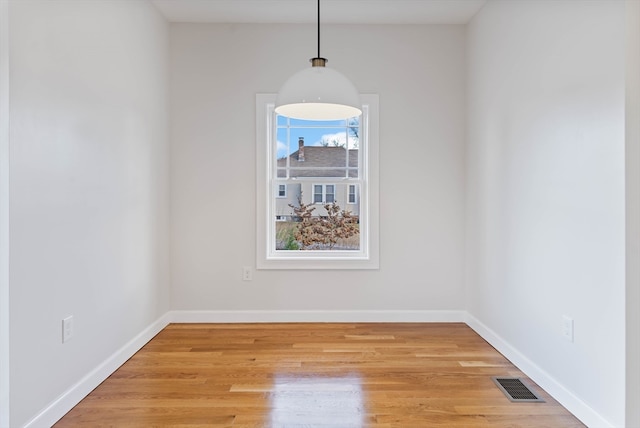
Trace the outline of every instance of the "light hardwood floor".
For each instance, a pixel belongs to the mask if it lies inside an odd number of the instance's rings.
[[[546,403],[511,403],[491,380],[491,376],[519,376],[529,380],[506,359],[467,326],[459,323],[433,324],[382,323],[378,324],[170,324],[54,426],[58,427],[199,427],[466,427],[532,427],[557,428],[584,427],[576,418],[532,382],[527,381]]]

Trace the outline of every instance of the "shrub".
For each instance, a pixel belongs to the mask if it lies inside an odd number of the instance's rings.
[[[294,235],[296,245],[300,245],[298,249],[319,249],[326,248],[331,250],[340,239],[347,239],[359,233],[358,219],[349,211],[341,209],[339,205],[335,202],[324,205],[327,215],[320,217],[313,217],[312,214],[316,207],[303,203],[301,194],[298,198],[298,206],[288,205],[293,209],[295,216],[301,218]]]

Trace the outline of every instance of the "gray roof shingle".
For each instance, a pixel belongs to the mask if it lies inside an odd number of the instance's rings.
[[[289,156],[290,168],[290,177],[345,177],[347,173],[347,168],[345,167],[346,157],[346,150],[342,147],[308,146],[304,146],[304,161],[299,161],[299,150],[293,153]],[[357,177],[358,157],[358,150],[352,149],[348,149],[349,163],[349,168],[355,168],[348,170],[350,178]],[[286,177],[285,169],[287,158],[282,158],[277,160],[278,172],[278,177]],[[320,170],[314,168],[324,168]]]

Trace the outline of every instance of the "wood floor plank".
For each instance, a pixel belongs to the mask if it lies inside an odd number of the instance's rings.
[[[374,428],[435,427],[493,428],[512,427],[576,428],[585,426],[530,380],[465,324],[455,323],[303,324],[170,324],[57,423],[55,427],[230,427],[234,428],[265,427],[370,427]],[[491,376],[521,376],[545,399],[546,403],[511,403],[491,380]]]

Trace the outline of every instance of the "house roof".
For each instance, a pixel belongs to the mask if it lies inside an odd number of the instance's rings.
[[[348,172],[348,176],[352,178],[357,177],[358,157],[358,150],[352,149],[346,150],[342,147],[303,146],[304,161],[300,157],[300,149],[289,156],[290,177],[346,177]],[[287,165],[287,158],[280,158],[277,163],[278,169],[278,177],[286,177],[286,172],[284,169]],[[349,156],[348,168],[345,166],[347,151]]]

